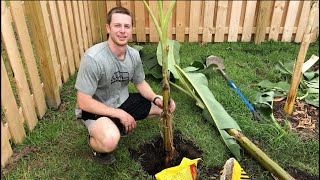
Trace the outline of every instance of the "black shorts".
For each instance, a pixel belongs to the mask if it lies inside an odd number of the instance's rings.
[[[130,93],[129,96],[125,102],[119,107],[118,108],[123,110],[130,114],[135,120],[140,120],[145,119],[148,115],[150,111],[151,107],[151,102],[142,96],[138,93]],[[107,117],[113,121],[118,127],[120,131],[124,130],[124,126],[121,124],[119,119],[101,115],[99,115],[88,112],[82,110],[82,118],[84,121],[89,120],[95,120],[101,117]]]

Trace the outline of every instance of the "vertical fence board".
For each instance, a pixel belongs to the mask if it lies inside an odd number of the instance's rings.
[[[226,25],[227,10],[228,6],[228,1],[219,1],[218,4],[217,13],[217,17],[219,17],[216,21],[216,28],[214,40],[216,42],[222,42],[224,41],[224,37]]]
[[[149,23],[150,31],[149,36],[150,42],[157,42],[159,41],[159,37],[158,32],[152,19],[150,15],[149,16],[149,21],[150,19]],[[158,6],[156,1],[149,1],[149,6],[155,17],[160,27],[159,21],[158,10]]]
[[[312,29],[311,42],[315,42],[316,41],[319,34],[319,8],[317,8],[316,12],[315,19]]]
[[[75,26],[75,28],[77,36],[77,41],[79,48],[79,54],[80,52],[79,56],[81,57],[84,53],[85,50],[84,45],[84,41],[82,37],[82,30],[80,21],[80,17],[79,12],[78,5],[77,1],[71,1],[72,3],[73,15]],[[79,61],[80,63],[80,60]]]
[[[238,32],[241,13],[242,3],[242,1],[232,1],[232,6],[229,29],[228,36],[228,42],[236,42],[238,37]]]
[[[5,167],[6,163],[11,156],[12,156],[13,152],[12,148],[11,148],[8,136],[6,135],[2,121],[1,122],[1,166],[4,167]]]
[[[255,37],[255,43],[258,44],[264,41],[266,37],[266,29],[268,22],[268,21],[270,17],[270,13],[272,2],[273,1],[261,1],[260,4],[258,11],[257,21]]]
[[[11,18],[9,9],[5,8],[4,12],[1,15],[1,29],[2,41],[6,50],[11,67],[14,74],[14,77],[19,99],[22,107],[24,116],[27,122],[28,127],[31,131],[35,127],[38,121],[33,100],[32,100],[26,76],[25,77],[24,69],[15,37],[13,29],[11,24],[12,20]]]
[[[80,60],[79,47],[76,36],[75,24],[74,22],[73,15],[72,6],[70,1],[65,1],[66,12],[67,12],[68,27],[70,31],[68,32],[71,34],[69,34],[71,38],[72,50],[74,58],[74,60],[75,68],[78,69],[80,65]]]
[[[257,1],[255,0],[253,1],[247,1],[246,10],[244,19],[243,30],[242,34],[241,41],[246,42],[252,41],[251,40],[251,39],[253,28],[254,18],[256,7]]]
[[[64,1],[57,1],[61,24],[63,38],[65,46],[65,48],[67,56],[69,71],[70,75],[73,75],[75,72],[75,68],[73,52],[70,38],[69,31],[68,23],[67,18],[67,14],[66,16]]]
[[[173,33],[172,26],[172,19],[174,8],[173,10],[168,23],[167,34],[167,38],[172,39],[172,33],[173,35],[172,31]],[[171,3],[171,1],[163,1],[163,7],[164,15],[167,14],[168,11],[170,7]]]
[[[101,34],[101,28],[99,18],[98,11],[95,11],[96,7],[97,9],[98,1],[88,1],[89,8],[89,12],[91,20],[91,27],[93,40],[93,44],[94,44],[98,43],[102,41],[102,38],[98,35]],[[99,8],[101,8],[100,6]]]
[[[128,0],[121,0],[121,6],[127,8],[130,12],[133,16],[133,10],[135,9],[132,9],[132,1]]]
[[[25,9],[27,13],[34,45],[35,47],[39,64],[42,80],[44,84],[44,88],[47,98],[47,102],[50,107],[56,108],[60,105],[61,101],[60,97],[61,77],[58,65],[53,39],[53,35],[51,29],[51,25],[49,21],[49,15],[46,6],[47,2],[43,1],[25,1]]]
[[[61,29],[59,21],[58,13],[55,1],[49,1],[50,12],[52,20],[53,27],[56,46],[58,51],[59,58],[58,59],[60,63],[60,67],[61,69],[63,82],[67,82],[69,78],[68,67],[68,59],[66,55],[65,47]]]
[[[91,47],[93,44],[92,32],[91,28],[90,17],[88,7],[88,3],[87,1],[83,1],[83,7],[84,11],[85,23],[87,32],[88,40],[89,47]]]
[[[300,1],[290,1],[289,4],[287,15],[285,23],[282,37],[281,41],[284,42],[290,42],[292,37],[293,29],[295,22],[299,5]]]
[[[78,3],[78,8],[80,16],[79,15],[80,19],[81,30],[82,32],[82,36],[84,44],[84,51],[86,51],[87,50],[89,46],[89,42],[88,37],[86,26],[85,18],[84,14],[83,1],[77,1]]]
[[[33,91],[33,95],[38,114],[41,119],[45,113],[47,108],[41,83],[39,75],[37,68],[36,61],[33,52],[32,46],[27,27],[24,14],[25,14],[21,4],[21,1],[10,1],[10,8],[15,25],[17,34],[19,39],[21,49],[26,67],[28,73],[32,91]]]
[[[281,20],[283,15],[285,3],[285,1],[281,0],[279,1],[275,1],[275,3],[272,18],[270,27],[269,38],[267,39],[277,41],[280,31]]]
[[[102,41],[106,41],[108,36],[107,35],[106,25],[107,21],[106,22],[107,12],[106,5],[104,1],[98,1],[98,6],[96,10],[97,11],[98,11],[100,23],[101,31]]]
[[[311,1],[303,1],[303,6],[301,11],[301,15],[300,16],[297,30],[295,38],[295,42],[301,42],[302,40],[303,35],[306,27],[307,26],[307,22],[308,18],[311,8]]]
[[[136,38],[138,42],[146,42],[145,29],[145,8],[143,2],[139,1],[134,1],[134,5],[136,10],[138,9],[139,10],[135,12],[136,31]]]
[[[176,5],[180,8],[177,8],[176,19],[176,40],[180,42],[184,42],[185,40],[185,25],[186,15],[185,11],[186,7],[186,2],[184,1],[177,1],[177,3]]]
[[[197,42],[199,41],[198,36],[199,38],[199,31],[200,21],[200,17],[201,13],[199,13],[201,9],[201,1],[191,1],[191,7],[189,16],[190,20],[189,35],[189,42]]]
[[[215,1],[205,1],[204,4],[204,19],[203,32],[202,41],[205,42],[211,42],[212,40],[213,24],[215,5]]]
[[[17,105],[13,91],[11,87],[5,66],[2,57],[1,58],[1,106],[7,121],[9,128],[11,136],[11,138],[12,136],[14,144],[21,143],[26,135],[23,125],[23,123],[24,119],[20,119],[19,111]]]
[[[113,8],[117,6],[116,1],[110,0],[112,1],[105,1],[107,8],[107,13]]]
[[[41,8],[42,13],[43,11],[44,25],[46,29],[47,35],[46,35],[49,41],[49,45],[52,58],[53,65],[55,72],[55,73],[59,88],[63,87],[62,86],[62,80],[61,69],[60,71],[61,66],[59,63],[58,57],[57,50],[55,46],[55,42],[53,29],[52,25],[50,21],[50,17],[49,12],[48,2],[42,1],[40,2]],[[34,37],[38,35],[37,34],[33,34],[33,38],[36,38]],[[32,10],[29,14],[33,13]],[[41,41],[44,39],[38,39]],[[37,23],[36,21],[35,23]],[[38,26],[37,28],[39,28]],[[44,58],[43,60],[45,60]]]

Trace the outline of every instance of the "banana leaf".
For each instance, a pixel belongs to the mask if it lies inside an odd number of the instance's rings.
[[[233,118],[229,115],[218,101],[217,101],[208,87],[208,83],[207,79],[205,75],[201,73],[186,71],[193,68],[187,68],[183,70],[178,66],[176,65],[176,69],[180,77],[180,80],[187,82],[182,85],[193,86],[186,89],[190,89],[196,93],[201,101],[205,105],[202,113],[203,117],[209,121],[214,122],[214,123],[222,137],[223,140],[233,155],[239,160],[241,159],[240,148],[234,137],[229,135],[226,131],[226,129],[238,129],[236,130],[241,131],[239,126]]]
[[[173,75],[175,79],[179,79],[179,76],[178,76],[174,66],[176,64],[180,65],[180,58],[179,54],[180,46],[179,42],[173,40],[167,39],[167,46],[169,47],[168,58],[168,68],[169,70]],[[162,66],[162,54],[161,45],[159,42],[157,49],[157,57],[159,65]]]

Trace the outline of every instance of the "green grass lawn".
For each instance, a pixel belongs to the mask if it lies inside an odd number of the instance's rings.
[[[154,178],[143,171],[139,163],[133,160],[127,149],[132,148],[136,149],[141,144],[149,142],[159,135],[158,119],[152,119],[138,122],[138,128],[128,137],[121,139],[119,146],[114,153],[117,160],[114,164],[107,166],[96,163],[87,142],[87,129],[75,119],[74,112],[76,101],[74,86],[76,75],[63,85],[61,96],[64,105],[58,110],[49,110],[33,131],[28,133],[26,140],[20,145],[14,147],[15,155],[11,158],[12,162],[6,168],[2,170],[1,179],[140,179],[152,179]],[[299,50],[299,43],[266,42],[259,45],[252,43],[210,43],[202,45],[195,43],[181,43],[180,55],[181,59],[180,66],[184,68],[190,65],[193,60],[210,55],[215,55],[224,58],[225,70],[235,84],[252,103],[257,90],[253,85],[265,79],[276,82],[282,79],[281,75],[274,67],[278,61],[295,60]],[[272,122],[258,122],[253,120],[250,111],[233,89],[229,86],[219,72],[213,72],[208,79],[210,88],[215,97],[225,109],[237,122],[245,135],[284,169],[295,168],[319,176],[319,140],[303,140],[297,135],[290,132],[279,138],[281,133]],[[184,137],[193,141],[200,147],[204,154],[203,163],[207,166],[216,166],[223,165],[232,155],[225,146],[217,130],[201,116],[201,111],[189,97],[176,89],[172,88],[170,93],[176,102],[177,107],[173,119],[173,126],[175,130],[181,131]],[[269,172],[262,168],[257,161],[244,151],[243,158],[240,163],[246,172],[254,179],[273,179]],[[157,93],[161,94],[161,86],[160,81],[148,75],[146,79]],[[318,41],[310,45],[306,59],[313,54],[318,55],[319,45]],[[146,51],[156,52],[157,44],[142,44]],[[133,85],[129,88],[134,91]]]

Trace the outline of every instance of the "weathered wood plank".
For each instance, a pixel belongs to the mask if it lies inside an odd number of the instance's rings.
[[[60,26],[58,13],[55,1],[48,1],[50,9],[50,13],[51,15],[54,33],[55,37],[55,41],[58,52],[59,57],[58,59],[60,63],[60,66],[62,74],[62,78],[63,82],[67,82],[69,78],[68,65],[68,59],[66,55],[65,47],[64,42],[62,35],[61,28]]]
[[[260,5],[258,11],[257,21],[255,37],[255,42],[256,44],[260,44],[262,42],[266,39],[266,27],[267,27],[269,22],[268,21],[270,17],[270,11],[271,9],[272,1],[260,1]]]
[[[303,5],[299,21],[298,26],[298,27],[295,38],[295,42],[301,42],[302,40],[303,34],[307,25],[307,22],[308,18],[311,8],[311,1],[303,1]]]
[[[290,1],[289,4],[287,15],[284,27],[284,32],[283,32],[281,41],[284,42],[290,42],[292,37],[293,29],[297,15],[299,5],[300,1]]]
[[[21,143],[26,135],[26,133],[23,126],[23,121],[25,120],[20,120],[19,112],[18,108],[13,91],[11,87],[8,75],[2,57],[1,58],[1,106],[4,114],[6,118],[12,139],[15,144],[20,143]]]
[[[212,34],[213,22],[215,10],[215,1],[205,1],[204,4],[204,19],[203,32],[202,41],[205,42],[211,42],[212,40]]]
[[[217,14],[216,27],[215,25],[216,29],[214,39],[215,42],[222,42],[224,41],[225,29],[226,23],[227,11],[228,5],[228,1],[219,1],[218,3]]]
[[[136,11],[135,14],[135,18],[136,26],[135,24],[136,32],[136,40],[139,42],[146,42],[145,24],[145,9],[144,5],[142,1],[134,1],[134,3],[135,9],[139,9],[139,11]]]
[[[1,120],[1,166],[4,167],[5,167],[6,164],[10,157],[12,156],[13,152],[13,151],[10,144],[8,136],[5,133],[4,126]]]
[[[228,38],[228,42],[236,42],[238,37],[238,33],[240,18],[241,13],[242,1],[232,1],[232,5],[230,21],[229,27]]]
[[[42,118],[45,113],[47,109],[47,106],[45,101],[45,97],[42,86],[41,85],[40,77],[38,72],[35,58],[33,52],[31,41],[30,39],[26,21],[24,15],[24,11],[22,7],[21,1],[10,1],[10,8],[12,16],[14,20],[15,25],[17,34],[20,44],[20,46],[26,67],[29,77],[29,79],[33,93],[34,100],[37,110],[39,117]]]
[[[70,32],[72,48],[74,58],[75,68],[78,69],[80,65],[80,58],[79,49],[79,45],[77,41],[75,26],[75,22],[74,22],[72,6],[71,1],[65,1],[65,5],[67,14],[68,25]]]
[[[246,42],[252,41],[251,40],[253,30],[253,26],[255,14],[257,2],[256,0],[253,1],[249,0],[251,1],[247,1],[246,8],[245,17],[243,26],[243,30],[242,34],[241,41]]]
[[[319,8],[317,8],[316,12],[315,19],[314,23],[312,27],[311,42],[315,42],[316,41],[319,34],[319,19],[318,21],[319,17]],[[317,2],[319,2],[318,0]],[[319,4],[318,5],[319,7]]]
[[[61,24],[63,38],[66,52],[67,56],[68,68],[70,75],[74,75],[75,71],[75,67],[74,60],[73,51],[71,43],[70,35],[69,30],[67,18],[67,15],[65,11],[65,6],[64,1],[57,1],[58,8],[60,16],[60,20]]]
[[[199,31],[198,31],[200,24],[200,16],[201,14],[199,13],[201,9],[201,1],[191,1],[191,6],[189,18],[190,18],[189,36],[189,42],[198,42],[199,40]]]
[[[149,36],[150,42],[158,42],[159,40],[159,35],[154,23],[150,15],[149,16],[150,31]],[[160,25],[158,12],[158,8],[157,1],[149,1],[149,6],[155,17],[160,27]]]
[[[58,64],[54,42],[53,37],[52,28],[49,20],[49,16],[46,1],[24,1],[25,7],[28,18],[32,36],[34,45],[37,55],[42,80],[44,84],[44,90],[46,94],[47,100],[48,105],[53,108],[58,108],[61,102],[60,94],[61,80],[60,68]]]
[[[98,1],[88,1],[89,11],[91,21],[91,28],[92,32],[93,44],[96,44],[102,41],[100,34],[101,34],[101,28],[100,24],[98,11],[96,11],[98,3]]]
[[[33,100],[32,100],[27,80],[25,73],[17,44],[14,33],[11,23],[12,21],[9,9],[5,8],[3,12],[1,12],[1,29],[2,41],[6,50],[10,65],[14,74],[15,84],[16,89],[18,93],[19,100],[23,109],[23,113],[27,123],[29,129],[32,130],[36,125],[38,121]]]
[[[81,25],[79,12],[78,3],[77,1],[70,1],[72,2],[73,16],[75,24],[75,28],[77,36],[77,42],[79,46],[79,57],[80,55],[79,61],[79,63],[81,59],[80,59],[82,55],[83,55],[85,50],[84,39],[82,35],[82,27]]]
[[[281,0],[279,1],[275,1],[275,4],[273,10],[272,18],[271,22],[269,35],[268,39],[271,40],[278,41],[279,34],[280,32],[281,20],[283,15],[285,3],[285,1]]]
[[[88,45],[90,48],[93,44],[92,32],[91,27],[90,19],[88,3],[87,1],[83,1],[83,7],[84,11],[85,23],[88,39]]]
[[[84,44],[84,51],[86,51],[89,47],[88,33],[87,32],[85,18],[84,14],[85,14],[83,5],[83,1],[76,1],[78,2],[78,6],[80,18],[80,22],[82,34],[82,36]]]
[[[176,36],[176,40],[180,42],[184,42],[185,40],[185,29],[186,11],[185,13],[186,6],[186,2],[184,1],[177,1],[176,4],[178,8],[177,7],[176,20],[176,30],[175,32]]]

